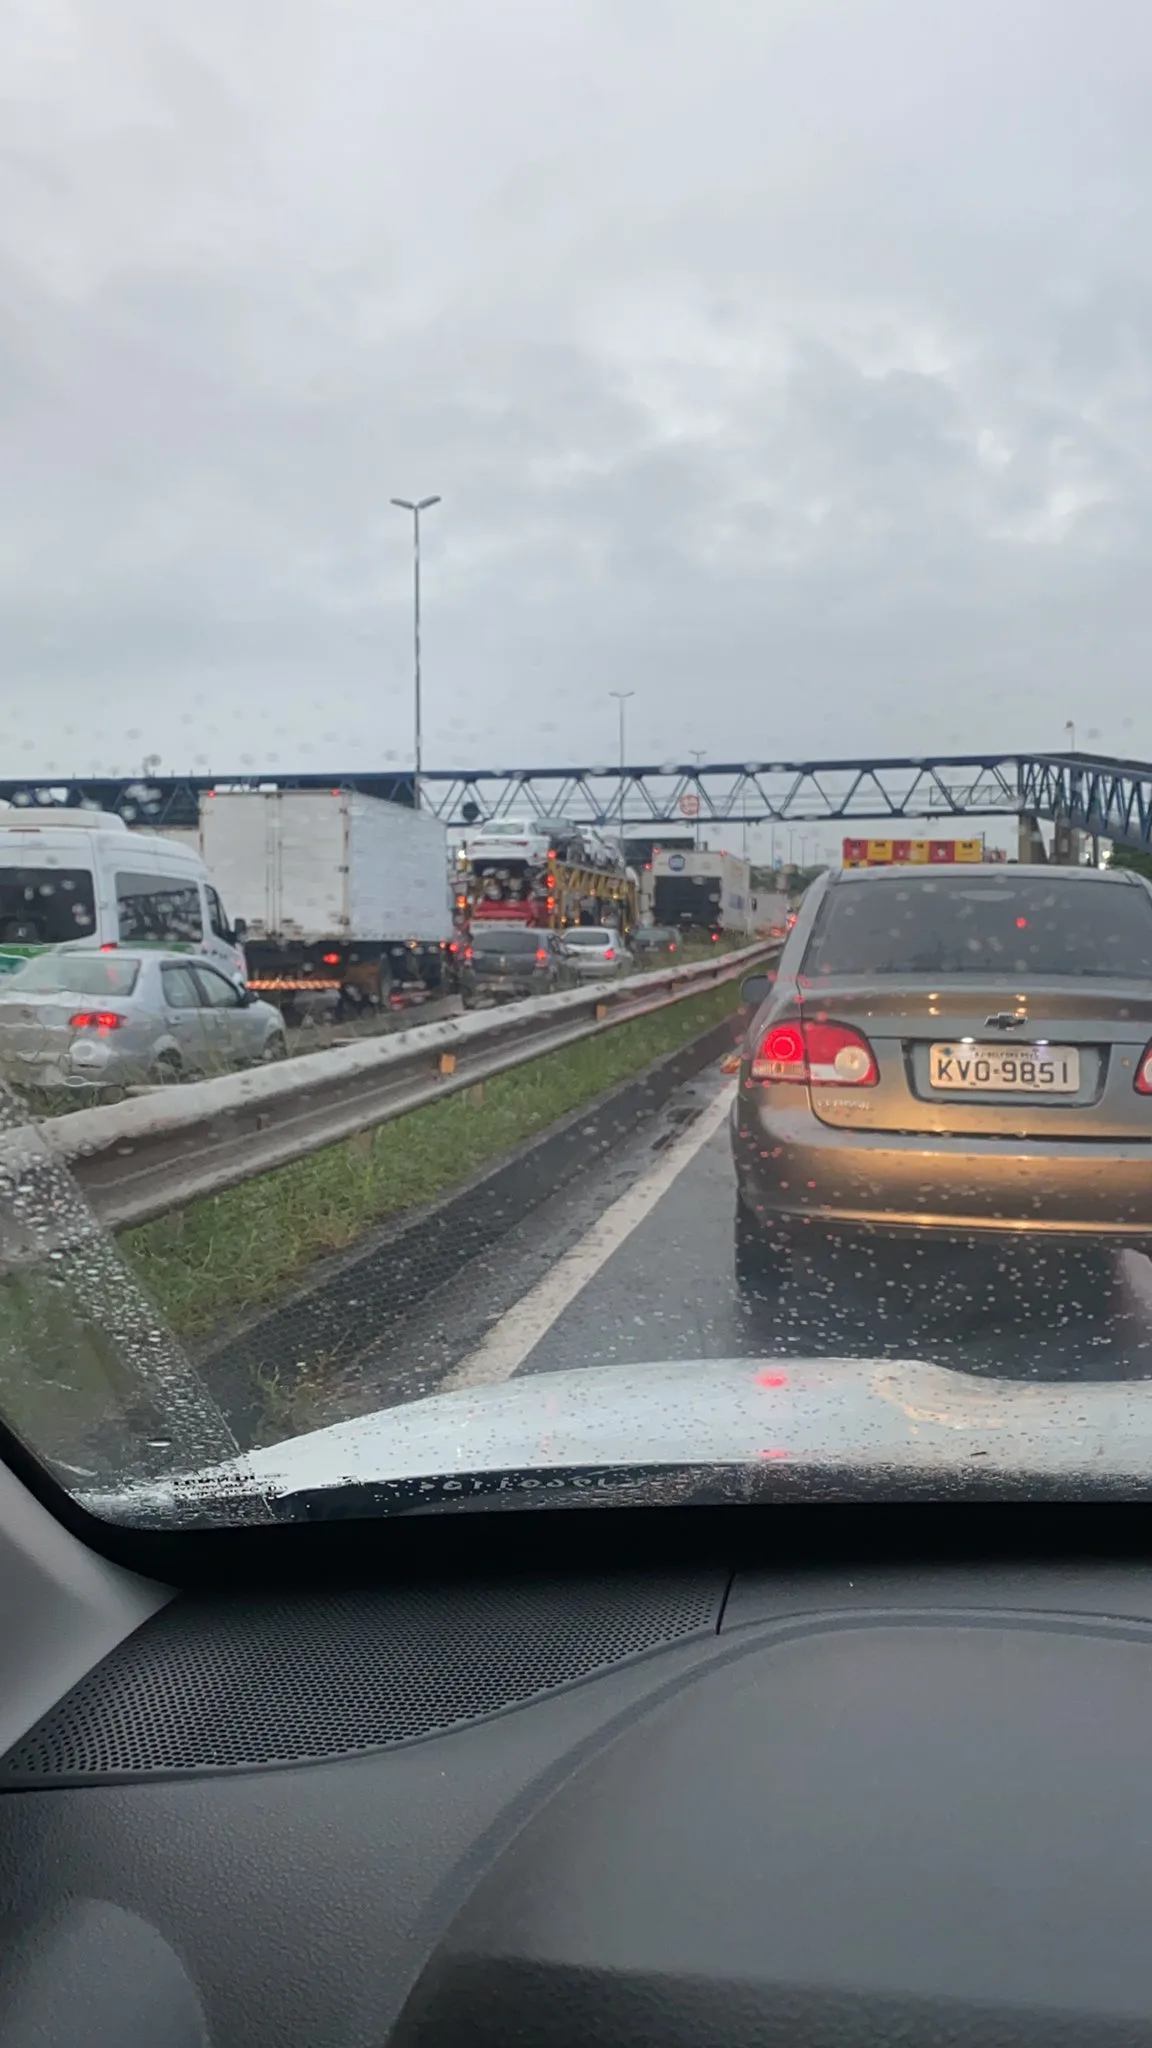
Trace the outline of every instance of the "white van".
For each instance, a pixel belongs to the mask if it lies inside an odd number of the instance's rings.
[[[93,947],[150,944],[193,950],[216,960],[231,977],[244,977],[243,930],[232,927],[198,851],[147,831],[132,831],[113,813],[59,809],[29,813],[8,806],[0,811],[0,951],[8,955],[35,952],[62,943],[90,943]]]

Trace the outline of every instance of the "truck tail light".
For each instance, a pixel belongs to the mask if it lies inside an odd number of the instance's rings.
[[[1148,1045],[1138,1063],[1134,1083],[1136,1091],[1144,1095],[1152,1095],[1152,1044]]]
[[[111,1031],[120,1027],[125,1020],[121,1014],[109,1011],[76,1012],[69,1020],[70,1028],[77,1030],[88,1030]]]
[[[851,1027],[836,1023],[796,1021],[773,1025],[763,1037],[752,1059],[751,1078],[762,1081],[800,1083],[812,1086],[875,1086],[880,1078],[875,1058],[867,1039]]]

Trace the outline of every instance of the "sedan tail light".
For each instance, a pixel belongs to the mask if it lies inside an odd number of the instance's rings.
[[[78,1030],[91,1030],[110,1031],[119,1028],[125,1021],[122,1014],[109,1011],[76,1012],[69,1020],[70,1028]]]
[[[1152,1095],[1152,1044],[1148,1045],[1138,1062],[1134,1083],[1136,1091],[1145,1095]]]
[[[825,1022],[810,1023],[799,1021],[774,1024],[763,1037],[752,1059],[752,1079],[771,1082],[791,1082],[817,1086],[872,1086],[878,1084],[879,1074],[873,1051],[865,1037],[850,1026]]]
[[[603,956],[606,962],[615,960],[615,953],[613,947],[607,947],[604,952]]]
[[[548,957],[547,949],[539,948],[536,952],[536,960],[537,964],[546,964]]]

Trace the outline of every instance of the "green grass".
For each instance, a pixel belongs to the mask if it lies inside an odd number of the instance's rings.
[[[119,1243],[133,1271],[171,1329],[184,1336],[201,1337],[270,1302],[321,1258],[347,1249],[373,1227],[408,1209],[428,1203],[477,1169],[707,1030],[738,1007],[738,986],[727,984],[495,1077],[478,1089],[461,1093],[123,1235]]]

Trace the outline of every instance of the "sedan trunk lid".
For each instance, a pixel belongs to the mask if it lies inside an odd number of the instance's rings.
[[[873,1087],[815,1087],[810,1090],[813,1113],[829,1127],[947,1134],[1098,1140],[1152,1138],[1152,1098],[1137,1094],[1134,1084],[1141,1055],[1152,1039],[1152,989],[1124,980],[1069,975],[1028,983],[969,976],[906,979],[832,976],[798,990],[803,1017],[845,1023],[863,1034],[873,1048],[880,1078]]]

